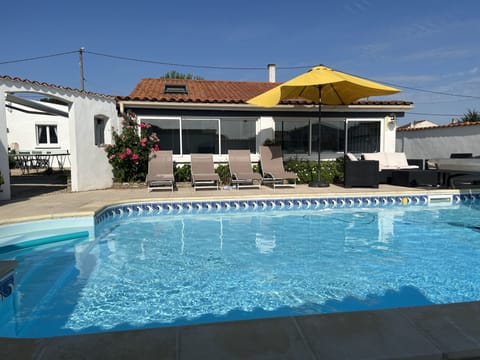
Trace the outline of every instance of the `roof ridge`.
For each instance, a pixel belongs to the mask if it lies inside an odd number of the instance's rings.
[[[23,83],[35,85],[46,86],[54,88],[59,89],[76,92],[83,94],[91,95],[109,98],[115,99],[117,97],[114,95],[104,94],[73,88],[60,85],[53,84],[45,82],[37,81],[38,80],[23,79],[19,77],[14,77],[7,75],[0,75],[0,79],[4,79],[10,81],[18,81]]]
[[[163,77],[155,78],[149,77],[147,78],[143,78],[139,80],[141,81],[145,80],[166,81],[181,81],[202,82],[213,82],[234,83],[239,83],[258,84],[281,84],[284,82],[276,82],[260,81],[238,80],[222,80],[200,79],[184,79],[162,78]]]
[[[417,127],[419,128],[412,127],[408,127],[406,128],[402,127],[398,127],[397,130],[402,132],[405,131],[416,131],[433,129],[444,128],[460,127],[465,126],[475,126],[480,125],[480,122],[461,122],[457,123],[451,123],[442,125],[423,127]]]

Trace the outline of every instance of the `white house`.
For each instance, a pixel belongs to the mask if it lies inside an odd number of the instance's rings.
[[[102,145],[112,142],[112,129],[119,129],[119,113],[134,112],[139,122],[149,122],[160,138],[160,148],[173,150],[176,163],[190,163],[190,153],[213,153],[215,162],[226,162],[228,149],[249,149],[253,154],[253,160],[257,160],[259,148],[267,139],[281,145],[286,158],[316,159],[318,151],[318,107],[311,102],[299,99],[288,100],[271,109],[261,108],[248,104],[247,100],[280,84],[273,82],[255,82],[167,79],[142,79],[129,96],[114,97],[54,85],[4,76],[0,76],[0,172],[8,174],[8,146],[17,142],[19,152],[68,153],[71,173],[72,192],[106,188],[112,186],[112,172]],[[400,100],[368,100],[342,106],[322,106],[321,139],[322,159],[333,159],[343,155],[344,151],[356,153],[383,151],[395,152],[396,120],[413,107],[411,102]],[[4,176],[6,181],[0,199],[10,199],[10,186],[8,176]],[[32,100],[32,94],[38,95]]]
[[[32,151],[46,153],[63,152],[69,150],[69,164],[71,168],[71,181],[72,191],[82,191],[107,188],[112,185],[111,167],[106,157],[103,145],[112,142],[111,130],[119,128],[119,119],[117,114],[115,97],[82,91],[65,87],[4,76],[0,76],[0,171],[4,176],[5,183],[0,194],[0,200],[8,200],[10,196],[10,186],[8,158],[8,148],[11,143],[17,143],[20,151]],[[32,95],[51,100],[55,100],[55,104],[43,101],[31,100]]]
[[[317,159],[318,150],[318,107],[308,101],[297,99],[286,101],[271,109],[261,108],[248,104],[247,100],[279,84],[274,82],[249,82],[147,78],[140,81],[129,96],[117,97],[120,112],[132,111],[136,114],[139,121],[151,123],[159,136],[161,149],[172,149],[176,163],[189,163],[191,153],[213,153],[215,162],[225,162],[228,149],[249,149],[254,154],[253,159],[258,158],[258,148],[268,139],[282,146],[285,157]],[[396,118],[403,117],[405,112],[412,108],[412,102],[398,100],[368,100],[342,106],[322,106],[321,139],[322,159],[333,159],[343,155],[344,151],[356,153],[383,151],[388,152],[395,152]]]
[[[70,154],[70,148],[69,133],[70,123],[68,120],[68,104],[59,104],[36,100],[29,100],[26,98],[8,94],[6,100],[7,139],[11,153],[20,153]],[[64,166],[70,168],[70,156],[51,157],[52,167],[56,168]],[[63,159],[64,163],[58,163]],[[28,94],[29,97],[35,94]]]

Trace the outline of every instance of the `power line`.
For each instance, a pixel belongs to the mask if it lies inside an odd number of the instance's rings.
[[[86,53],[99,56],[121,60],[131,61],[145,63],[182,67],[197,68],[211,69],[228,70],[264,70],[264,68],[254,67],[239,67],[217,66],[199,65],[174,63],[164,62],[152,60],[148,60],[128,57],[112,55],[107,54],[88,51],[83,51]]]
[[[54,54],[41,56],[29,58],[19,59],[0,62],[0,65],[15,63],[21,62],[30,61],[48,58],[66,55],[69,54],[78,53],[78,50],[74,50],[76,51],[72,51]]]
[[[83,47],[81,50],[77,50],[54,54],[34,57],[0,62],[0,65],[36,60],[60,56],[81,52],[97,56],[105,57],[120,60],[137,62],[180,67],[210,69],[218,70],[259,71],[264,71],[265,67],[245,67],[223,66],[213,66],[205,65],[187,64],[175,63],[135,58],[108,54],[84,50]],[[468,95],[436,91],[411,87],[392,83],[384,82],[385,84],[404,89],[433,94],[471,99],[480,99],[480,96]],[[288,70],[289,69],[307,69],[313,66],[291,66],[289,67],[277,66],[278,69]],[[424,114],[429,115],[435,116],[434,114]]]
[[[222,70],[259,70],[264,71],[266,67],[245,67],[223,66],[216,66],[202,65],[188,64],[174,63],[166,62],[151,60],[142,59],[120,56],[108,54],[89,51],[83,51],[89,54],[121,60],[131,61],[138,62],[154,64],[163,65],[182,67],[197,68],[209,69]],[[304,69],[311,68],[311,66],[303,66],[281,67],[276,66],[279,69]]]
[[[480,99],[480,96],[466,95],[452,93],[442,92],[430,90],[422,89],[411,87],[385,82],[383,83],[392,86],[410,90],[422,92],[435,94],[440,95],[458,97],[474,99]]]

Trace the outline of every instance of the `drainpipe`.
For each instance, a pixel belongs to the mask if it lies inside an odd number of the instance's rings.
[[[267,65],[268,73],[268,82],[276,82],[276,65],[274,64],[269,64]]]

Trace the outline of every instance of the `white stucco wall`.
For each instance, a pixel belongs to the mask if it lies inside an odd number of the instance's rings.
[[[111,143],[111,128],[119,129],[119,121],[116,111],[115,99],[97,98],[88,96],[84,96],[74,102],[70,111],[70,118],[77,119],[70,128],[70,143],[72,147],[72,153],[71,157],[72,165],[72,191],[82,191],[106,188],[110,187],[113,183],[111,168],[103,147],[94,145],[94,133],[95,123],[94,119],[96,115],[104,115],[109,119],[106,128],[107,134],[105,138],[106,144]]]
[[[6,116],[5,107],[5,99],[4,92],[5,94],[6,85],[0,82],[0,172],[4,179],[5,183],[2,185],[0,185],[0,200],[9,200],[11,196],[9,170],[8,155],[7,132]]]
[[[401,152],[405,152],[408,158],[430,159],[435,158],[449,158],[451,153],[471,153],[474,155],[480,155],[480,122],[479,124],[466,126],[450,126],[422,129],[418,129],[411,131],[398,131],[396,138],[396,149]]]
[[[108,120],[105,133],[105,143],[111,143],[111,128],[119,129],[119,119],[117,115],[116,102],[114,98],[98,94],[93,94],[65,88],[33,82],[0,77],[0,170],[3,174],[7,174],[6,183],[2,187],[3,191],[0,195],[0,199],[6,200],[10,198],[10,184],[8,178],[9,171],[8,166],[8,150],[7,126],[5,102],[5,94],[9,92],[35,92],[59,98],[66,102],[70,103],[68,118],[60,119],[69,123],[62,130],[65,135],[65,139],[61,146],[66,148],[70,151],[71,177],[71,183],[72,191],[83,191],[107,188],[113,184],[111,168],[106,156],[103,146],[95,146],[95,116],[100,115]],[[33,137],[28,140],[24,134],[25,147],[28,147],[29,141],[37,141],[33,130]],[[36,129],[34,120],[30,118],[30,125],[24,129]],[[21,149],[24,146],[20,143]]]
[[[391,120],[390,116],[386,116],[383,120],[381,131],[384,137],[381,151],[386,152],[395,152],[396,150],[396,125],[393,123],[391,123],[392,118]]]
[[[262,146],[267,139],[273,141],[275,140],[274,127],[275,129],[274,122],[274,118],[270,116],[260,116],[256,123],[257,143],[257,154],[259,151],[259,146]]]

